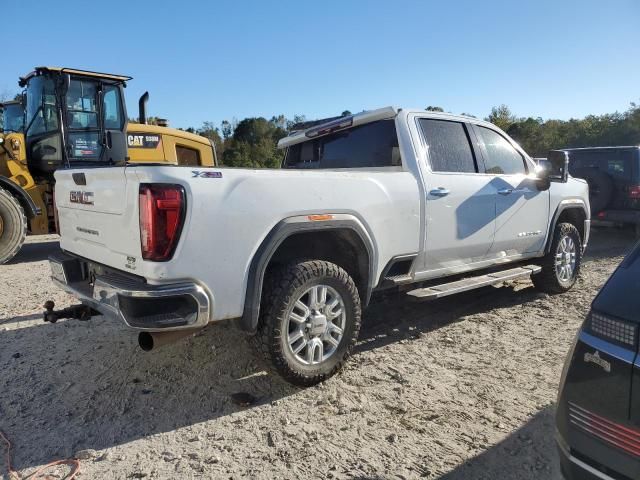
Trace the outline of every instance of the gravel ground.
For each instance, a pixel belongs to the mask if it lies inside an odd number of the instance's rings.
[[[379,301],[366,310],[359,346],[344,372],[321,385],[301,391],[266,373],[262,361],[232,324],[214,324],[198,335],[146,354],[137,348],[135,333],[100,317],[88,322],[62,321],[54,325],[41,322],[41,304],[52,298],[60,308],[73,300],[50,283],[46,256],[57,248],[56,237],[33,237],[13,262],[0,268],[0,428],[13,442],[13,464],[23,475],[52,460],[73,456],[81,457],[81,478],[347,478],[370,479],[434,478],[461,479],[560,479],[554,443],[553,415],[559,374],[568,348],[591,300],[634,240],[625,231],[595,231],[578,285],[567,294],[552,297],[536,292],[528,281],[474,291],[428,303],[411,303],[399,295]],[[233,393],[246,392],[256,398],[249,407],[235,404]],[[4,455],[0,459],[0,478],[8,478]]]

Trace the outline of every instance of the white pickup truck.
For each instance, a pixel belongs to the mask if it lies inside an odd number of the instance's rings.
[[[145,350],[187,334],[212,322],[235,318],[242,329],[253,335],[275,369],[289,381],[303,386],[317,383],[339,371],[357,341],[362,311],[377,290],[396,288],[417,299],[431,299],[519,277],[531,277],[535,286],[550,293],[564,292],[574,285],[589,235],[590,219],[587,182],[568,177],[566,153],[552,151],[546,169],[537,164],[513,141],[494,125],[469,117],[388,107],[321,123],[283,138],[278,145],[285,150],[282,168],[261,170],[167,166],[120,166],[56,171],[56,194],[62,253],[50,257],[54,282],[80,299],[81,318],[99,313],[119,319],[140,332],[139,343]],[[45,319],[54,320],[63,315],[49,306]]]

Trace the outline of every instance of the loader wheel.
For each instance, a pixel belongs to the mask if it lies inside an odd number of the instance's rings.
[[[311,260],[291,263],[270,272],[265,282],[257,340],[264,355],[287,381],[298,386],[310,386],[323,381],[338,372],[351,353],[359,332],[361,321],[361,306],[358,291],[353,280],[346,271],[337,265],[326,261]]]
[[[574,225],[570,223],[559,223],[555,228],[549,253],[541,261],[542,271],[531,277],[534,285],[537,289],[551,294],[567,292],[575,283],[580,271],[582,255],[582,247],[580,234]]]
[[[16,199],[5,190],[0,188],[0,264],[8,263],[19,251],[25,239],[27,228],[27,220],[23,208]]]

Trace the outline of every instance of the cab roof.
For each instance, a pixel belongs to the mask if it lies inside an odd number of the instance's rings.
[[[301,123],[294,126],[292,132],[278,142],[278,148],[285,148],[314,138],[323,136],[338,130],[346,129],[380,120],[394,119],[401,111],[409,113],[419,113],[427,117],[432,118],[457,121],[495,127],[483,120],[473,117],[442,112],[425,111],[424,109],[400,108],[392,106],[366,111],[341,117],[334,117],[308,122]]]
[[[394,118],[398,112],[397,108],[391,106],[369,111],[365,111],[355,114],[342,117],[333,117],[316,121],[299,124],[302,129],[291,132],[288,136],[281,139],[278,143],[278,148],[285,148],[303,142],[312,138],[322,136],[338,129],[342,129],[373,122],[378,120]]]
[[[40,66],[34,68],[34,70],[25,76],[20,78],[19,85],[23,88],[29,80],[33,77],[48,73],[64,74],[65,73],[78,76],[83,76],[108,80],[116,82],[125,82],[131,80],[133,77],[83,70],[65,67]]]
[[[6,100],[8,101],[0,102],[0,107],[8,106],[13,105],[17,105],[21,104],[20,100]]]

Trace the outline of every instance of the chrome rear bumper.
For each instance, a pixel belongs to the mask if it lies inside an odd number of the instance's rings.
[[[92,281],[77,274],[87,270],[82,264],[88,261],[63,253],[53,255],[49,258],[52,271],[52,279],[57,286],[79,299],[83,303],[98,311],[107,317],[120,320],[130,327],[143,331],[165,331],[197,328],[205,326],[211,318],[211,301],[205,289],[199,285],[191,282],[163,285],[150,285],[116,273],[109,273],[94,276]],[[74,262],[80,262],[79,268]]]

